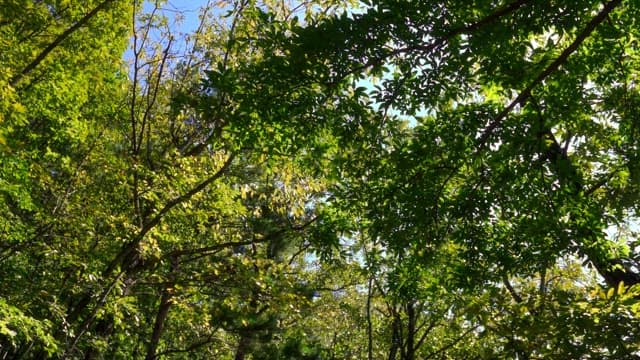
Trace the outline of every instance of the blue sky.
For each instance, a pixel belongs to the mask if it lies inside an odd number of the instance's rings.
[[[186,1],[168,1],[160,6],[158,11],[169,19],[169,23],[172,29],[172,32],[179,33],[189,33],[193,31],[198,27],[199,21],[198,15],[200,14],[200,9],[209,3],[213,3],[215,0],[188,0]],[[155,8],[155,1],[145,1],[142,12],[145,13],[150,13]],[[128,60],[132,58],[132,50],[128,49],[124,55],[124,58]]]
[[[161,7],[163,13],[171,19],[175,19],[175,14],[182,14],[183,18],[179,30],[182,32],[188,32],[196,29],[198,22],[198,18],[199,10],[208,3],[214,0],[188,0],[186,1],[168,1],[163,5]],[[153,2],[147,1],[144,7],[144,11],[151,11],[153,8]]]

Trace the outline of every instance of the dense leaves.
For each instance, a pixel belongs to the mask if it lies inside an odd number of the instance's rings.
[[[105,1],[8,1],[0,7],[0,228],[0,356],[4,358],[286,359],[633,358],[640,356],[640,273],[637,231],[639,211],[638,50],[640,7],[632,0],[588,1],[311,1],[307,2],[249,1],[211,2],[199,9],[195,27],[181,33],[180,19],[191,14],[168,3]]]

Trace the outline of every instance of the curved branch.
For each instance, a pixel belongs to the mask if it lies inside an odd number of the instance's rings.
[[[119,265],[125,265],[128,267],[135,265],[135,260],[133,263],[125,264],[128,259],[133,260],[135,256],[136,247],[149,232],[158,225],[165,215],[175,207],[187,201],[202,191],[212,183],[220,178],[230,166],[235,156],[231,154],[220,169],[214,174],[187,192],[168,201],[165,205],[152,219],[145,223],[139,233],[128,243],[124,247],[116,257],[111,262],[103,274],[107,276]]]

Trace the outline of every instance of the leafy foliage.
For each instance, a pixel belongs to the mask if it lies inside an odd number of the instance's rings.
[[[170,2],[104,1],[9,1],[0,8],[0,260],[0,355],[4,358],[286,359],[573,358],[637,358],[640,272],[637,235],[638,201],[637,71],[640,7],[633,1],[396,1],[251,1],[210,2],[199,10],[198,25],[186,34],[179,31],[180,12]]]

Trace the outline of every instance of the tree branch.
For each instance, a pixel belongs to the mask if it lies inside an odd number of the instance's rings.
[[[216,331],[212,331],[212,333],[206,338],[202,340],[193,343],[189,346],[183,349],[170,349],[156,354],[152,359],[156,359],[166,355],[180,353],[187,353],[192,351],[200,347],[204,346],[213,342],[213,335]]]
[[[105,0],[97,6],[72,26],[62,33],[52,42],[34,59],[20,72],[11,79],[9,83],[10,86],[15,87],[22,81],[22,79],[38,66],[50,53],[72,34],[79,29],[84,26],[99,12],[107,7],[111,3],[116,0]]]
[[[480,326],[478,325],[477,325],[470,328],[450,343],[444,346],[438,350],[430,354],[423,358],[424,360],[428,359],[433,358],[439,354],[444,352],[450,348],[454,346],[467,336],[470,333],[475,330]]]
[[[586,26],[569,46],[548,66],[507,106],[505,107],[485,129],[478,140],[478,147],[484,147],[489,137],[497,127],[499,127],[504,120],[508,115],[516,106],[521,105],[528,101],[531,97],[533,89],[564,64],[567,60],[591,34],[599,24],[603,22],[611,11],[620,4],[622,0],[610,0],[603,8]]]
[[[343,74],[340,78],[343,79],[348,76],[371,67],[378,66],[385,62],[389,58],[403,54],[419,51],[429,53],[442,46],[449,40],[456,36],[464,34],[468,34],[478,30],[485,26],[495,22],[504,16],[510,14],[532,1],[530,0],[518,0],[473,23],[451,29],[442,36],[438,37],[428,44],[419,44],[408,46],[394,50],[380,57],[375,58],[362,65],[356,67]]]
[[[145,223],[139,233],[128,243],[125,246],[109,265],[103,274],[106,276],[114,270],[117,265],[124,265],[126,259],[134,257],[135,248],[146,235],[150,231],[157,226],[166,214],[176,206],[190,199],[222,176],[230,166],[235,156],[231,154],[220,169],[214,174],[187,192],[168,201],[165,205],[152,219]],[[131,263],[126,266],[132,266],[136,264]]]
[[[518,294],[509,281],[508,277],[505,274],[503,277],[503,282],[506,288],[509,292],[515,301],[519,304],[523,302],[523,298]]]

